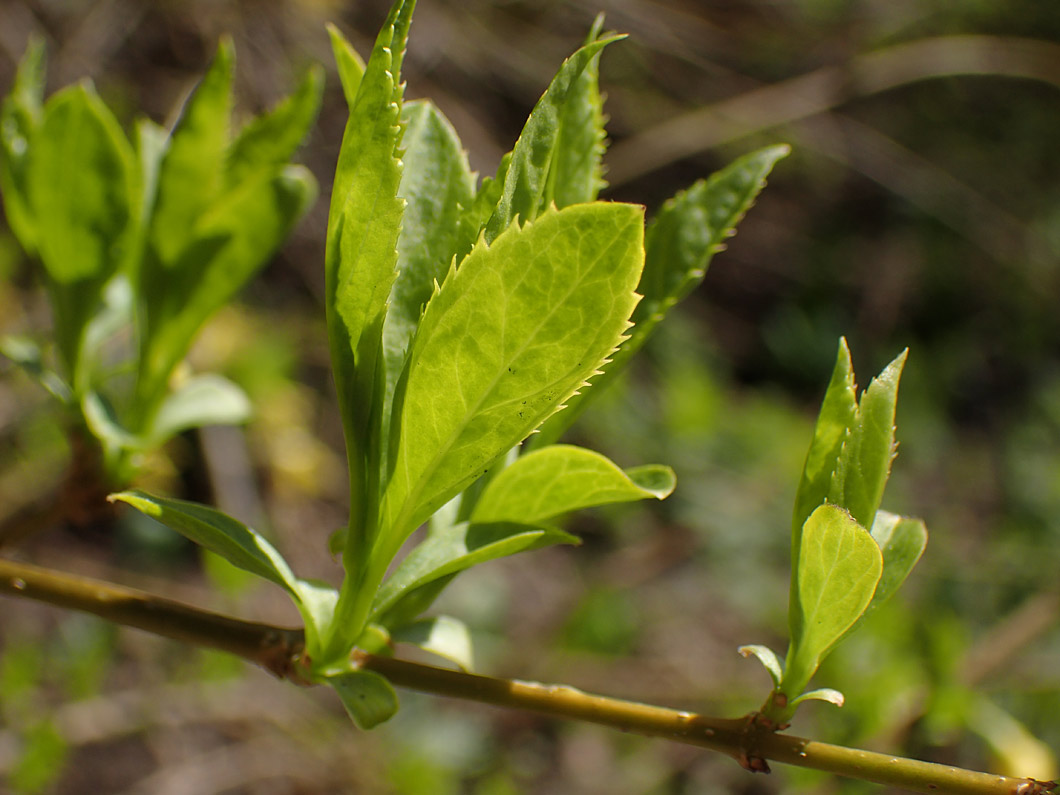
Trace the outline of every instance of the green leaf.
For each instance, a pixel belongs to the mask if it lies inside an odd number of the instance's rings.
[[[31,210],[35,221],[37,252],[49,277],[57,341],[76,390],[79,386],[77,375],[80,349],[84,328],[95,309],[101,287],[129,255],[138,203],[138,178],[134,152],[115,119],[87,82],[56,93],[47,103],[41,124],[33,138],[26,176]]]
[[[591,390],[572,399],[566,411],[556,415],[531,439],[530,448],[539,448],[555,442],[578,417],[592,395],[596,395],[620,373],[668,312],[702,282],[714,254],[724,249],[724,242],[735,233],[735,228],[757,197],[774,165],[791,151],[787,145],[766,148],[743,156],[707,179],[699,181],[667,202],[649,226],[646,234],[644,271],[637,290],[643,297],[632,317],[634,326],[629,339],[615,355]]]
[[[408,643],[455,663],[463,670],[468,671],[473,669],[473,659],[472,642],[469,630],[463,622],[448,616],[440,616],[421,620],[396,628],[391,633],[392,641]]]
[[[398,600],[428,584],[490,560],[559,543],[580,544],[576,537],[554,528],[536,527],[513,523],[475,524],[461,523],[433,531],[403,559],[376,594],[372,607],[372,620],[379,618],[396,605]]]
[[[508,152],[502,158],[495,176],[484,178],[470,205],[462,210],[458,226],[458,241],[455,259],[455,264],[459,265],[479,240],[502,195],[505,177],[511,161],[512,153]]]
[[[856,417],[838,458],[828,497],[829,501],[843,507],[864,527],[871,527],[878,509],[896,452],[894,420],[899,382],[908,351],[902,351],[871,383],[860,399]]]
[[[212,65],[186,104],[172,135],[160,169],[157,198],[147,238],[155,256],[150,261],[162,269],[175,267],[188,246],[190,231],[222,189],[225,175],[225,160],[229,142],[233,76],[235,56],[231,40],[226,37],[221,39]],[[158,274],[146,273],[145,282],[153,280]]]
[[[507,521],[536,524],[568,512],[594,506],[652,498],[663,499],[671,493],[675,484],[674,472],[668,467],[658,465],[624,472],[603,455],[586,449],[565,445],[552,445],[519,458],[493,478],[481,496],[471,516],[472,522],[500,522]]]
[[[291,583],[296,579],[285,560],[265,538],[237,520],[210,507],[187,501],[153,496],[139,490],[131,490],[110,495],[109,500],[125,502],[202,546],[220,555],[234,565],[292,591]]]
[[[231,299],[281,245],[315,197],[316,183],[311,174],[301,166],[288,166],[281,171],[262,173],[226,194],[203,214],[186,234],[193,243],[187,247],[170,271],[142,284],[142,292],[147,305],[144,358],[141,368],[140,399],[146,405],[153,405],[163,391],[173,369],[186,353],[199,329],[212,314]]]
[[[830,688],[821,688],[801,694],[790,703],[792,707],[797,706],[798,704],[808,700],[816,700],[828,702],[838,707],[842,707],[845,701],[845,697],[840,691]]]
[[[543,211],[553,202],[560,208],[574,204],[594,201],[606,183],[602,176],[601,162],[605,149],[604,119],[598,81],[600,52],[597,52],[587,63],[572,85],[558,115],[558,130],[553,164],[549,173],[545,196],[539,211]],[[592,44],[599,38],[603,23],[603,13],[596,17],[585,44]]]
[[[845,338],[841,338],[834,368],[818,417],[796,495],[792,526],[792,542],[793,560],[797,560],[797,553],[800,547],[802,527],[812,512],[827,499],[831,486],[836,463],[844,443],[857,415],[856,389],[850,355]]]
[[[577,93],[575,87],[581,74],[607,44],[625,37],[614,36],[593,41],[582,47],[563,63],[550,85],[533,109],[514,148],[504,179],[502,195],[484,230],[486,242],[491,243],[519,217],[522,223],[534,220],[543,208],[549,176],[559,144],[560,119],[569,96]]]
[[[156,446],[180,432],[190,428],[211,425],[239,424],[248,420],[252,411],[250,402],[243,390],[230,381],[216,374],[206,374],[193,377],[182,384],[178,390],[169,394],[161,405],[150,430],[150,446]]]
[[[845,511],[837,506],[825,504],[816,509],[806,521],[801,538],[800,562],[796,592],[796,609],[792,611],[791,640],[781,688],[791,701],[801,693],[824,657],[861,617],[872,599],[882,572],[883,560],[879,547],[870,534]]]
[[[329,217],[325,264],[326,307],[332,368],[342,414],[349,466],[352,511],[344,561],[348,565],[364,565],[369,537],[376,524],[374,514],[382,456],[381,434],[385,385],[382,356],[382,335],[388,297],[396,275],[397,247],[404,203],[397,197],[402,165],[396,151],[401,138],[400,120],[402,93],[400,69],[415,1],[397,0],[374,46],[350,112],[335,173]]]
[[[779,686],[783,677],[783,668],[776,654],[769,648],[763,645],[745,645],[738,648],[738,652],[745,657],[754,656],[766,669],[769,673],[774,683],[775,688]]]
[[[459,221],[464,208],[473,203],[474,179],[457,134],[449,122],[433,104],[423,101],[405,104],[402,112],[404,153],[402,158],[404,165],[398,194],[407,202],[398,243],[397,277],[392,287],[383,334],[384,348],[386,357],[387,405],[403,366],[409,344],[427,302],[448,271],[458,245]]]
[[[883,511],[878,511],[871,530],[871,535],[881,550],[883,558],[883,571],[872,601],[862,617],[866,617],[891,597],[904,582],[922,555],[927,543],[927,531],[924,522],[918,519],[900,516]]]
[[[388,720],[397,712],[399,705],[397,695],[390,683],[382,676],[372,671],[360,670],[353,670],[328,677],[326,681],[335,689],[347,712],[358,727],[365,730],[370,729]]]
[[[0,105],[0,188],[7,222],[23,249],[31,255],[35,253],[37,233],[34,213],[29,204],[27,177],[27,168],[31,141],[40,123],[45,82],[45,53],[43,40],[34,36],[29,42],[18,67],[12,89]]]
[[[436,510],[491,467],[493,462],[534,430],[593,375],[621,341],[637,296],[632,292],[642,264],[642,210],[632,205],[599,203],[551,211],[521,229],[513,227],[488,246],[481,242],[449,276],[427,306],[410,354],[409,373],[396,438],[393,474],[384,497],[383,518],[391,536],[384,554],[392,557],[405,537]]]
[[[363,60],[348,41],[334,24],[328,23],[327,27],[334,57],[348,108],[353,108],[359,87],[365,71],[365,65]]]
[[[330,622],[338,594],[328,586],[297,578],[281,555],[263,536],[234,518],[207,506],[187,501],[153,496],[138,489],[109,495],[108,500],[124,502],[222,557],[234,565],[281,586],[291,595],[305,622],[307,648],[311,658],[319,657],[322,634]]]
[[[257,171],[278,169],[290,160],[315,122],[320,106],[324,84],[323,68],[316,64],[308,71],[297,89],[270,111],[247,124],[232,143],[226,159],[225,184],[228,190],[251,178]]]

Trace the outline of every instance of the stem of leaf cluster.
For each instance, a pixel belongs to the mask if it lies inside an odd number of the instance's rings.
[[[549,685],[477,675],[356,651],[352,659],[359,667],[381,674],[398,686],[431,694],[532,711],[554,717],[585,721],[726,753],[752,772],[768,772],[767,759],[924,793],[952,793],[956,795],[1035,795],[1053,791],[1057,783],[1013,778],[827,744],[761,729],[753,716],[737,719],[719,718],[589,694],[565,685]],[[145,592],[0,558],[0,592],[90,613],[126,625],[184,642],[227,651],[263,667],[282,678],[297,675],[297,664],[303,649],[303,631],[250,622],[204,610]]]

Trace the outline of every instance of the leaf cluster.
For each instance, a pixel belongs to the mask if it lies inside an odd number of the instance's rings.
[[[249,401],[235,385],[213,374],[173,379],[199,328],[268,261],[315,198],[316,184],[309,171],[289,161],[317,118],[323,82],[320,68],[311,69],[294,92],[268,112],[232,132],[234,53],[230,40],[222,40],[209,71],[187,101],[172,131],[143,118],[130,139],[87,80],[44,98],[45,64],[42,42],[30,42],[14,84],[0,106],[0,189],[8,222],[23,249],[39,261],[53,311],[55,363],[41,345],[24,338],[4,338],[0,350],[34,376],[67,407],[72,423],[85,427],[102,447],[109,482],[123,485],[135,469],[135,457],[190,426],[243,421],[249,414]]]
[[[234,562],[288,590],[307,626],[303,676],[333,685],[355,721],[369,727],[392,715],[397,699],[386,680],[351,663],[352,648],[387,653],[395,642],[411,642],[468,668],[473,663],[468,629],[452,616],[421,617],[453,577],[476,564],[551,544],[578,542],[556,524],[570,511],[611,503],[665,497],[675,488],[673,471],[659,464],[623,469],[596,452],[555,442],[578,415],[585,398],[617,373],[666,312],[702,280],[710,261],[763,186],[765,177],[788,148],[777,146],[752,154],[672,199],[646,231],[641,206],[599,201],[606,139],[597,71],[602,50],[620,37],[603,33],[599,18],[582,46],[560,66],[495,175],[478,181],[452,125],[430,100],[405,101],[401,73],[414,1],[396,0],[366,62],[333,27],[332,44],[349,112],[331,194],[325,265],[328,337],[347,450],[351,504],[349,523],[331,538],[331,550],[341,555],[346,576],[338,589],[298,579],[261,534],[209,508],[134,492],[115,495]],[[399,560],[394,560],[414,532],[426,523],[425,535]]]

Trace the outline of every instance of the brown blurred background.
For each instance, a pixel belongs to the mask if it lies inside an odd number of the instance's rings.
[[[405,71],[408,97],[430,96],[452,120],[480,173],[491,174],[559,64],[582,40],[598,11],[629,40],[607,47],[600,66],[612,141],[606,197],[658,207],[667,197],[747,150],[784,140],[795,147],[698,291],[651,344],[630,377],[576,427],[572,438],[603,450],[625,465],[661,460],[677,469],[680,490],[665,504],[576,517],[582,548],[544,551],[485,567],[455,584],[442,606],[473,626],[484,672],[567,683],[619,696],[732,715],[756,708],[769,686],[764,673],[734,653],[740,643],[766,642],[783,653],[789,511],[811,424],[841,334],[849,338],[862,385],[904,346],[912,348],[898,411],[901,454],[884,507],[925,517],[933,538],[904,593],[837,653],[818,680],[847,692],[847,707],[809,706],[793,728],[797,733],[983,768],[1048,777],[1060,736],[1060,590],[1060,155],[1060,5],[1039,0],[733,0],[726,2],[419,0]],[[404,694],[400,716],[371,735],[356,732],[328,693],[296,690],[235,662],[46,608],[5,600],[0,607],[0,787],[19,793],[674,793],[859,792],[876,790],[792,771],[752,778],[725,758],[601,730]],[[222,370],[250,391],[258,411],[251,426],[182,437],[155,463],[152,487],[216,504],[271,531],[300,574],[336,578],[324,541],[343,520],[343,462],[323,329],[323,245],[328,189],[346,114],[324,25],[333,20],[365,56],[387,10],[384,2],[186,0],[182,2],[0,0],[0,90],[6,90],[30,34],[42,34],[48,45],[50,91],[88,75],[126,126],[139,114],[170,123],[225,32],[236,39],[238,106],[250,114],[282,97],[308,63],[322,62],[330,75],[321,119],[300,157],[320,179],[323,196],[273,264],[205,331],[193,357],[196,366]],[[130,522],[112,531],[75,534],[57,527],[28,540],[19,555],[260,619],[295,621],[281,594],[257,589],[163,532]],[[12,372],[0,386],[0,514],[48,490],[68,453],[41,394]],[[7,231],[0,232],[0,331],[42,331],[39,282]]]

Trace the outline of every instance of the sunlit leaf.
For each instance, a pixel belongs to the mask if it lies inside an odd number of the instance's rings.
[[[399,425],[392,477],[384,497],[383,517],[392,534],[388,554],[395,553],[403,538],[442,505],[490,468],[495,460],[528,435],[591,377],[619,344],[636,300],[633,289],[641,267],[642,210],[629,204],[591,204],[548,212],[532,224],[510,229],[488,246],[480,244],[448,278],[428,305],[413,344]]]
[[[506,169],[501,197],[484,230],[486,242],[491,242],[507,228],[518,215],[521,224],[530,221],[546,208],[542,206],[550,173],[559,144],[560,119],[569,96],[580,96],[575,88],[580,75],[606,45],[623,37],[614,36],[596,40],[582,47],[565,61],[532,111],[512,152],[510,163]]]
[[[883,563],[879,547],[870,534],[845,511],[835,505],[825,504],[816,509],[807,520],[802,531],[796,609],[792,612],[791,643],[784,669],[783,688],[790,700],[800,695],[822,659],[859,619],[871,601],[881,575]]]
[[[652,498],[663,499],[672,492],[675,482],[673,471],[665,466],[642,467],[624,472],[602,454],[569,445],[552,445],[519,458],[507,467],[489,483],[476,505],[471,517],[473,522],[489,522],[506,521],[535,524],[572,511],[594,506]]]
[[[667,202],[648,228],[645,239],[645,266],[637,291],[644,296],[632,316],[634,324],[630,338],[616,354],[590,389],[571,399],[567,409],[551,418],[530,441],[529,448],[539,448],[556,441],[575,420],[590,400],[617,376],[670,309],[702,282],[714,254],[721,250],[765,184],[765,180],[775,164],[790,151],[788,146],[773,146],[741,157],[706,180],[699,181]]]
[[[397,245],[405,203],[397,197],[402,165],[396,151],[401,137],[400,119],[402,95],[400,72],[414,0],[398,0],[393,6],[374,47],[350,111],[335,172],[329,216],[325,264],[326,307],[332,368],[342,414],[350,473],[351,507],[350,531],[343,560],[347,565],[362,564],[375,520],[363,513],[374,504],[384,446],[380,440],[384,392],[382,337],[388,297],[396,275]]]

